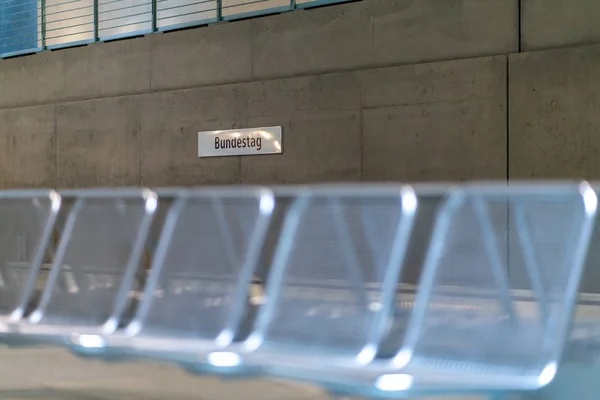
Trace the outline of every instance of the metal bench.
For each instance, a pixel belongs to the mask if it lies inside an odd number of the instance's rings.
[[[257,268],[266,234],[275,204],[273,193],[268,189],[240,187],[189,190],[182,193],[174,202],[166,219],[155,254],[140,306],[130,324],[122,331],[105,337],[110,348],[136,356],[159,359],[182,364],[193,370],[202,370],[210,354],[231,344],[242,327],[249,311],[250,286]]]
[[[146,189],[99,189],[97,190],[65,191],[60,193],[64,198],[73,200],[60,237],[60,241],[53,261],[51,270],[38,304],[30,316],[16,327],[20,335],[38,340],[76,346],[101,348],[100,334],[116,331],[122,317],[126,312],[132,300],[130,293],[141,267],[141,260],[147,235],[158,203],[155,193]]]
[[[286,217],[266,287],[267,302],[260,309],[252,335],[242,344],[240,354],[245,363],[260,366],[267,374],[324,382],[342,366],[359,369],[373,361],[393,319],[397,284],[401,274],[418,205],[417,197],[410,187],[391,185],[349,185],[341,186],[307,188],[298,194]]]
[[[332,191],[315,202],[317,190],[299,200],[289,212],[267,286],[267,303],[259,312],[254,332],[242,346],[241,359],[248,364],[259,364],[267,375],[305,380],[323,385],[331,391],[373,397],[397,397],[441,393],[481,393],[536,390],[550,382],[555,374],[570,327],[570,321],[597,207],[597,196],[586,183],[545,185],[465,185],[449,191],[439,207],[417,292],[406,312],[399,312],[395,290],[396,277],[402,270],[407,237],[379,234],[365,222],[379,221],[381,233],[386,224],[400,227],[397,232],[410,232],[410,214],[417,209],[419,188],[407,197],[396,196],[395,209],[403,212],[401,219],[376,201],[381,194],[372,191],[361,207],[377,204],[378,216],[365,219],[344,218],[344,196]],[[400,335],[397,351],[390,357],[378,353],[378,347],[393,335]],[[389,251],[391,243],[397,250]]]
[[[61,197],[55,191],[44,191],[20,190],[0,192],[0,333],[5,342],[14,339],[13,333],[17,324],[29,313],[36,296],[36,291],[46,249],[51,238],[52,231],[56,218],[61,206]]]

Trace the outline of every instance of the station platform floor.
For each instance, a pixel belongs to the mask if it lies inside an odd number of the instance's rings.
[[[213,377],[193,375],[176,366],[147,362],[109,363],[99,360],[79,358],[63,348],[47,347],[12,348],[0,346],[0,400],[193,400],[329,400],[334,398],[318,387],[283,381],[260,379],[221,379]],[[600,338],[600,294],[582,294],[577,309],[572,337],[590,335],[588,323],[599,328],[592,335]],[[560,389],[559,381],[541,399],[559,400],[578,397],[564,396]],[[593,375],[588,381],[597,381],[600,353],[585,367],[586,372]],[[480,396],[460,397],[429,397],[425,400],[483,400]],[[519,302],[519,311],[526,314],[532,312],[530,302]],[[568,381],[573,380],[573,372],[579,379],[582,372],[579,367],[575,372],[567,371],[563,378]],[[582,321],[587,328],[582,333],[576,328]],[[404,295],[404,301],[412,302],[413,297]],[[584,394],[579,400],[589,399]],[[594,400],[599,396],[593,395]]]
[[[241,380],[224,380],[216,378],[194,376],[174,366],[150,363],[107,363],[100,361],[79,358],[60,348],[44,347],[34,348],[0,348],[0,400],[192,400],[325,400],[332,399],[328,394],[316,387],[286,382],[255,379]],[[460,400],[455,398],[443,400]]]

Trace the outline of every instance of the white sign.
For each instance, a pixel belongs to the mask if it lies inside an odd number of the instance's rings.
[[[282,141],[282,126],[277,127],[268,127],[247,129],[227,130],[200,132],[198,134],[198,157],[236,156],[249,155],[274,154],[279,154],[283,152]]]

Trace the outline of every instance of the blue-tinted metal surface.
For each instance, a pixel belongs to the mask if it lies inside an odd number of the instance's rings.
[[[0,0],[0,55],[6,56],[11,54],[34,51],[40,47],[41,33],[40,2],[37,0]]]

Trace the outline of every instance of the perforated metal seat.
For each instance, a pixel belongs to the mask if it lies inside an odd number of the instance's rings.
[[[253,333],[243,345],[243,357],[246,363],[260,365],[268,374],[311,380],[314,373],[326,381],[328,372],[347,367],[359,369],[373,360],[393,318],[397,284],[406,254],[414,217],[418,204],[414,191],[410,187],[379,185],[350,185],[343,186],[307,188],[297,196],[286,217],[266,288],[267,303],[260,310]]]
[[[57,214],[61,206],[61,199],[57,192],[51,191],[37,191],[25,190],[0,192],[0,332],[5,340],[9,339],[6,334],[14,332],[15,327],[29,311],[34,302],[38,280],[44,260],[46,249],[50,240]]]
[[[41,340],[78,346],[92,344],[98,348],[103,347],[98,335],[116,330],[121,317],[127,309],[131,300],[130,291],[140,269],[145,242],[157,204],[157,197],[152,191],[145,189],[127,189],[66,191],[60,194],[65,198],[74,199],[65,223],[51,270],[38,305],[26,321],[22,321],[17,327],[19,334]]]
[[[413,388],[435,386],[431,376],[443,377],[441,386],[452,388],[510,389],[536,389],[547,384],[554,377],[570,328],[570,323],[597,209],[597,195],[586,183],[579,185],[569,184],[468,185],[453,194],[441,210],[430,248],[406,341],[394,362],[406,363],[405,367],[414,377]],[[452,306],[440,311],[431,304],[444,304]]]
[[[230,345],[234,341],[246,318],[250,285],[257,267],[275,203],[274,195],[270,190],[259,188],[208,189],[186,190],[174,203],[166,219],[156,252],[141,304],[134,318],[121,334],[110,335],[106,340],[111,347],[139,356],[155,358],[184,364],[191,369],[202,369],[211,354]]]
[[[586,183],[579,185],[527,185],[521,184],[467,185],[452,191],[440,208],[430,243],[419,288],[414,299],[410,319],[398,352],[391,359],[378,359],[361,369],[343,369],[339,375],[330,373],[324,384],[334,389],[375,397],[398,397],[442,393],[481,393],[535,390],[549,383],[554,377],[570,327],[570,321],[597,207],[597,196]]]
[[[371,292],[355,282],[369,282],[349,267],[368,265],[356,262],[355,250],[362,247],[355,241],[348,241],[348,236],[326,219],[341,214],[330,199],[324,201],[319,212],[308,213],[310,201],[306,199],[290,212],[267,291],[269,302],[259,314],[255,333],[245,344],[244,361],[263,365],[267,374],[317,382],[334,391],[374,397],[397,397],[437,393],[462,393],[537,389],[552,381],[565,341],[597,206],[597,195],[587,184],[529,185],[465,185],[449,192],[439,209],[418,290],[409,313],[392,312],[389,291],[374,308]],[[383,336],[399,333],[403,334],[397,353],[391,358],[374,357]],[[330,237],[341,232],[348,253],[335,252]],[[322,275],[334,272],[345,285],[331,285]],[[380,290],[395,279],[381,280]],[[397,273],[401,259],[391,264]],[[322,264],[309,261],[315,256]],[[394,325],[400,330],[384,329]],[[322,254],[330,255],[323,263]],[[387,216],[386,221],[398,221]]]

